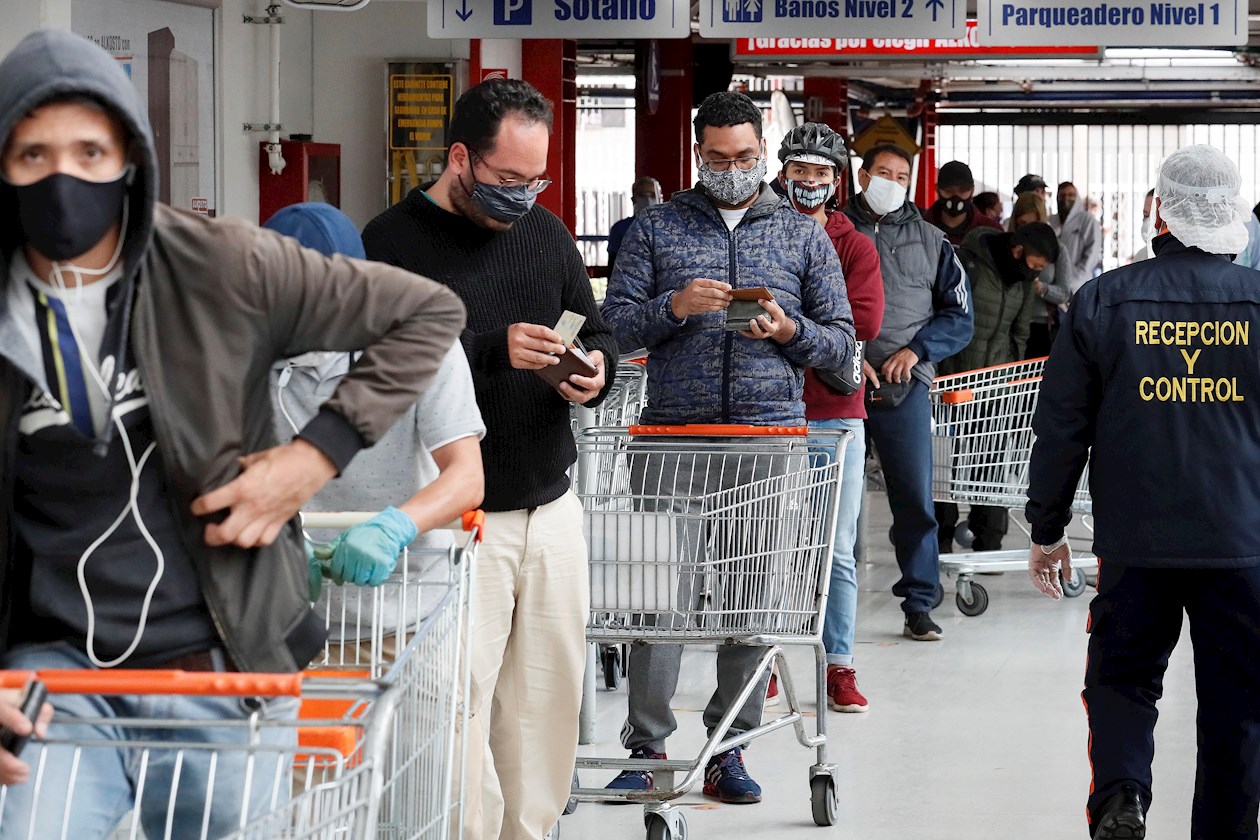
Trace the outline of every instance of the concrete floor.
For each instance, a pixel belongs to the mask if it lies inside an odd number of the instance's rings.
[[[682,799],[691,838],[849,838],[859,840],[1079,840],[1085,839],[1084,804],[1089,785],[1084,712],[1079,698],[1086,650],[1085,622],[1092,589],[1079,598],[1053,603],[1035,591],[1023,573],[981,578],[993,598],[988,612],[978,618],[965,618],[954,608],[952,583],[946,581],[947,599],[934,616],[946,633],[942,643],[918,643],[901,637],[902,613],[888,589],[896,578],[895,560],[886,538],[890,519],[884,495],[870,492],[870,558],[859,569],[860,601],[855,657],[860,687],[872,706],[866,715],[827,713],[833,746],[832,760],[839,765],[840,820],[836,828],[817,828],[811,820],[808,777],[814,754],[800,748],[789,729],[756,742],[746,755],[749,770],[765,790],[762,804],[724,807],[694,793]],[[1194,777],[1194,689],[1187,634],[1170,667],[1157,735],[1154,801],[1149,818],[1151,840],[1187,838]],[[675,706],[681,727],[668,746],[672,759],[696,754],[704,739],[699,715],[715,683],[712,651],[688,650]],[[639,807],[585,804],[561,822],[563,840],[628,840],[645,836]],[[582,749],[584,755],[625,756],[617,737],[625,715],[625,690],[598,693],[598,743]],[[795,674],[809,677],[812,658],[806,651],[788,652]],[[602,785],[614,772],[584,771],[583,786]]]

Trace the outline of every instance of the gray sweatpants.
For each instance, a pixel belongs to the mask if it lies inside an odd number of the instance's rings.
[[[739,457],[701,452],[646,452],[631,456],[631,485],[642,510],[653,512],[673,511],[686,517],[676,520],[678,553],[684,568],[707,568],[708,574],[681,572],[678,588],[678,616],[660,617],[660,622],[692,614],[683,620],[697,620],[696,610],[717,608],[725,613],[719,619],[724,625],[738,620],[739,606],[757,608],[757,573],[749,574],[747,562],[729,569],[711,562],[724,558],[708,556],[729,546],[743,555],[753,555],[752,565],[763,563],[767,550],[784,535],[767,522],[775,518],[773,510],[764,510],[750,521],[733,521],[720,517],[704,521],[695,515],[702,511],[704,495],[746,486],[751,482],[783,474],[791,463],[803,463],[801,456],[765,455]],[[630,653],[628,667],[629,710],[621,741],[626,748],[665,753],[665,739],[678,728],[671,704],[677,687],[683,645],[635,643]],[[702,716],[710,736],[756,668],[765,648],[721,643],[717,655],[717,686]],[[769,673],[764,675],[726,734],[740,735],[760,725]],[[683,441],[713,443],[716,439],[688,438]],[[718,592],[713,590],[715,573]]]

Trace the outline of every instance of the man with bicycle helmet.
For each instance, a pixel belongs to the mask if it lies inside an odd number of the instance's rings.
[[[849,430],[854,437],[847,448],[841,471],[840,506],[831,565],[831,588],[824,623],[823,638],[827,654],[827,688],[829,709],[842,712],[866,712],[870,706],[857,688],[852,655],[856,620],[857,594],[855,547],[864,480],[865,432],[864,382],[859,358],[855,388],[843,386],[844,371],[835,371],[838,378],[807,369],[804,392],[807,418],[812,428]],[[839,175],[849,167],[848,151],[840,135],[824,123],[807,123],[792,129],[784,138],[778,153],[782,166],[779,178],[791,206],[822,224],[839,257],[858,341],[872,340],[879,334],[884,308],[884,295],[879,256],[872,240],[857,232],[854,224],[844,213],[828,211],[836,192]]]

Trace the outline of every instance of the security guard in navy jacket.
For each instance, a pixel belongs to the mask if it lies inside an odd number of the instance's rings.
[[[1156,194],[1155,259],[1114,270],[1085,285],[1074,299],[1046,367],[1036,416],[1027,517],[1032,526],[1031,577],[1040,590],[1056,599],[1062,595],[1058,576],[1070,577],[1070,551],[1063,536],[1074,491],[1088,459],[1095,526],[1094,551],[1100,559],[1099,591],[1090,608],[1089,657],[1083,694],[1090,728],[1089,757],[1095,774],[1087,807],[1092,838],[1143,838],[1152,782],[1153,736],[1164,671],[1180,634],[1183,612],[1189,616],[1199,701],[1199,753],[1191,836],[1195,840],[1255,840],[1260,799],[1260,671],[1253,666],[1260,649],[1260,307],[1260,273],[1229,262],[1247,244],[1238,168],[1216,148],[1199,145],[1179,150],[1162,163]]]

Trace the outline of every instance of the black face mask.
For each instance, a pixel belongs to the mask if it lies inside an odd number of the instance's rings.
[[[1035,269],[1028,265],[1026,261],[1021,260],[1019,264],[1020,266],[1020,270],[1025,279],[1031,281],[1039,279],[1041,273],[1041,269]]]
[[[24,241],[49,260],[65,261],[80,257],[96,246],[122,215],[123,205],[135,169],[129,165],[115,180],[104,182],[93,182],[63,173],[52,174],[32,184],[21,186],[4,183],[5,189],[16,202],[21,236]]]
[[[937,201],[946,216],[961,216],[966,214],[971,210],[973,203],[971,199],[965,199],[956,197],[952,198],[946,198],[942,197]]]

